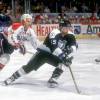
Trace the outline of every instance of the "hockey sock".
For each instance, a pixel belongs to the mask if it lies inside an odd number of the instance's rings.
[[[5,86],[6,85],[9,85],[10,84],[23,75],[26,74],[22,68],[19,69],[19,70],[14,73],[13,74],[13,75],[4,81]]]
[[[52,76],[51,77],[51,78],[58,79],[63,72],[63,70],[59,68],[56,68],[53,72]]]
[[[54,71],[51,77],[48,82],[48,86],[51,88],[57,87],[58,85],[57,80],[63,72],[63,70],[57,67]]]
[[[26,74],[26,72],[22,69],[24,68],[20,68],[19,70],[15,72],[12,76],[14,76],[15,80],[16,79]]]

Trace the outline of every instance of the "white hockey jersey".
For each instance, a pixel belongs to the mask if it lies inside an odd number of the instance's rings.
[[[28,50],[30,48],[30,44],[34,49],[38,49],[37,48],[40,44],[39,40],[38,39],[36,34],[32,28],[30,27],[26,30],[25,31],[24,26],[20,25],[22,26],[20,26],[15,30],[13,30],[10,26],[9,32],[7,33],[12,32],[12,34],[8,34],[8,39],[10,43],[14,45],[14,43],[20,43],[23,44]]]

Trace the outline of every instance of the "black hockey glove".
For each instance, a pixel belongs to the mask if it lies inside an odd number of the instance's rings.
[[[70,66],[72,63],[73,56],[68,56],[67,54],[63,53],[59,55],[59,58],[62,62],[63,63],[67,66]]]
[[[26,49],[24,45],[20,45],[19,50],[20,53],[24,55],[26,53]]]
[[[69,57],[68,55],[65,59],[65,61],[64,61],[66,66],[70,66],[72,63],[73,56]]]

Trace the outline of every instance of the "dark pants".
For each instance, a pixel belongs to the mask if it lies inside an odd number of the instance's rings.
[[[11,54],[14,50],[14,48],[8,41],[1,32],[0,35],[0,54],[6,53]]]
[[[26,73],[28,73],[32,71],[32,70],[36,70],[45,63],[51,64],[52,65],[56,67],[57,67],[60,62],[61,62],[58,58],[51,54],[44,51],[40,51],[38,52],[34,55],[33,56],[29,62],[28,61],[27,65],[24,65],[23,68]]]

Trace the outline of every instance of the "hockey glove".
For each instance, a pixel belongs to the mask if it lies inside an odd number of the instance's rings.
[[[67,66],[70,66],[72,63],[73,56],[70,56],[64,53],[63,53],[59,55],[59,58],[62,62],[63,63]]]
[[[24,45],[20,45],[19,50],[20,53],[24,55],[26,53],[26,49]]]
[[[68,53],[67,52],[63,52],[60,48],[56,48],[53,53],[53,55],[57,56],[62,62],[63,63],[67,66],[71,65],[73,57],[73,56],[68,55]]]
[[[66,57],[64,62],[66,66],[70,66],[72,64],[73,56],[70,57],[68,56]]]
[[[19,43],[14,43],[13,45],[14,49],[16,49],[20,48],[21,44]]]

